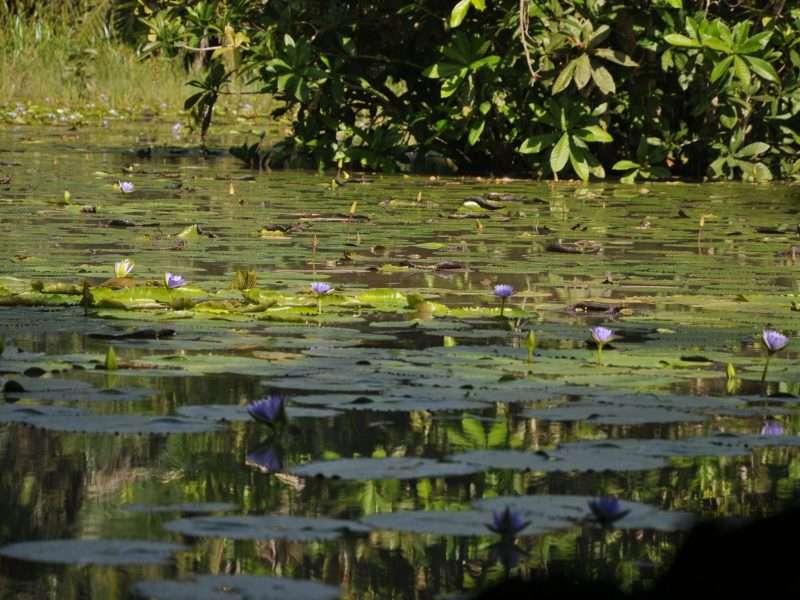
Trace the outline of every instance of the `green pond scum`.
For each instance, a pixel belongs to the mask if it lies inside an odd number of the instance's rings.
[[[649,585],[668,564],[698,517],[759,516],[777,511],[795,495],[800,477],[800,342],[800,220],[796,186],[781,184],[615,184],[537,183],[528,180],[254,171],[213,148],[248,142],[239,131],[211,132],[205,155],[175,140],[172,121],[126,119],[73,131],[68,125],[14,124],[0,128],[0,486],[4,517],[0,529],[0,596],[26,598],[218,598],[220,588],[241,597],[347,598],[460,598],[506,576],[574,569],[588,577],[613,576],[629,590]]]

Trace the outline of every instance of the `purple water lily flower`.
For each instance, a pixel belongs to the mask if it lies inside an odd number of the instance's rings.
[[[506,507],[502,512],[493,511],[493,523],[485,525],[493,532],[506,537],[513,537],[528,525],[531,521],[523,521],[521,517],[516,513],[511,511],[510,507]]]
[[[281,471],[284,467],[280,456],[277,450],[270,446],[265,446],[257,449],[246,456],[246,464],[252,466],[265,473]]]
[[[167,288],[172,289],[178,288],[183,286],[187,283],[185,279],[180,275],[171,273],[172,272],[165,272],[165,284]]]
[[[133,192],[135,188],[133,183],[128,181],[120,181],[119,184],[119,188],[122,192],[127,194]]]
[[[333,287],[327,283],[321,282],[315,282],[311,284],[311,289],[314,294],[319,295],[323,295],[331,293],[333,291]]]
[[[134,263],[127,258],[123,260],[114,264],[114,273],[116,278],[120,279],[125,278],[133,271],[134,267]]]
[[[613,330],[601,326],[590,328],[590,332],[593,339],[598,345],[604,345],[612,341],[615,337]]]
[[[617,338],[615,337],[613,330],[601,326],[590,328],[590,331],[592,338],[596,344],[597,348],[597,357],[598,363],[603,364],[602,353],[603,347],[608,343]]]
[[[286,420],[285,402],[283,398],[269,393],[267,396],[248,405],[247,410],[251,417],[260,422],[273,426]]]
[[[514,291],[513,286],[506,284],[499,284],[494,286],[494,295],[501,300],[500,315],[502,317],[504,313],[505,306],[507,299],[513,295]]]
[[[183,130],[183,125],[179,122],[177,122],[172,125],[171,129],[172,135],[176,138],[180,138]]]
[[[494,295],[499,298],[506,299],[512,296],[514,292],[513,286],[506,284],[499,284],[494,286]]]
[[[775,330],[764,330],[762,333],[762,339],[766,348],[769,353],[774,353],[779,351],[787,345],[789,341],[788,337]]]
[[[604,526],[609,526],[628,515],[631,510],[622,510],[619,500],[614,497],[603,497],[598,499],[589,501],[589,507],[596,521]]]
[[[765,364],[761,379],[762,385],[766,385],[766,380],[770,361],[773,355],[774,354],[786,347],[789,341],[788,337],[775,330],[762,330],[762,337],[767,353]],[[765,387],[764,393],[766,393],[766,389]]]
[[[783,424],[781,422],[774,419],[769,419],[764,425],[761,430],[761,435],[766,436],[779,436],[784,435],[785,431]]]

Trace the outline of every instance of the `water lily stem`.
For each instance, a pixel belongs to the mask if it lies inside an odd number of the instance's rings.
[[[768,372],[770,361],[772,354],[768,352],[764,368],[761,379],[761,384],[765,384]]]
[[[603,348],[603,344],[599,343],[597,345],[597,356],[598,364],[603,365],[603,357],[602,352]]]
[[[504,314],[504,311],[506,302],[506,298],[502,296],[501,301],[500,314],[501,318]]]
[[[320,314],[321,315],[323,311],[322,308],[322,299],[320,298],[319,297],[317,301],[318,307],[318,314]]]

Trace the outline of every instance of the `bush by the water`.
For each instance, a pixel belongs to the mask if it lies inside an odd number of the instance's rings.
[[[605,177],[614,174],[630,180],[682,176],[762,180],[800,175],[800,85],[800,8],[782,0],[712,3],[696,0],[524,0],[326,1],[231,1],[163,4],[149,19],[148,51],[202,57],[208,74],[194,82],[199,91],[186,103],[206,125],[216,99],[233,77],[258,79],[264,91],[284,101],[274,116],[291,116],[292,134],[273,149],[272,162],[324,167],[339,164],[386,171],[416,167],[478,172],[531,172],[545,176]]]

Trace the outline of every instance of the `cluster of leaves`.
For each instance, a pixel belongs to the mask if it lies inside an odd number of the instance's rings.
[[[290,117],[293,133],[271,150],[270,162],[323,168],[336,165],[388,171],[400,169],[448,169],[478,172],[532,172],[541,176],[605,177],[610,167],[629,181],[675,176],[759,181],[800,176],[800,9],[781,0],[710,3],[698,0],[410,0],[324,2],[319,0],[207,0],[189,5],[164,0],[150,4],[148,52],[184,52],[207,73],[191,83],[201,90],[187,101],[204,130],[209,126],[214,103],[232,77],[257,83],[281,102],[273,117]]]

